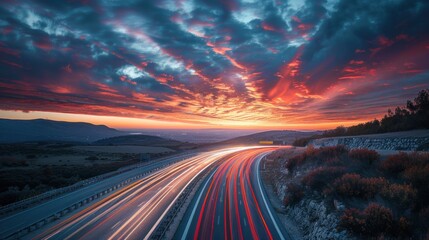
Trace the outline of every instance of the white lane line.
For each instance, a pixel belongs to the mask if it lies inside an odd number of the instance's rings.
[[[182,189],[176,196],[160,217],[152,227],[147,234],[144,239],[145,240],[149,239],[149,238],[155,230],[158,225],[162,220],[172,206],[182,193],[194,179],[200,175],[204,170],[210,166],[212,165],[210,164],[208,164],[208,165],[204,167],[198,172],[190,180]],[[188,174],[186,173],[193,170],[191,169],[189,169],[187,170],[178,176],[174,179],[173,180],[174,183],[175,179],[179,179],[182,175]],[[135,228],[127,237],[126,239],[137,229]],[[142,221],[148,216],[145,216],[141,222],[140,220],[140,223],[144,222]],[[159,202],[154,206],[156,206],[161,203]],[[163,199],[165,196],[165,195],[161,198]],[[178,184],[174,185],[177,186]]]
[[[137,206],[140,207],[147,202],[145,201],[144,201]]]
[[[242,205],[242,201],[241,198],[239,203],[241,204],[239,205]]]
[[[220,216],[218,216],[217,221],[217,225],[221,224],[220,223]]]
[[[257,165],[256,171],[257,173],[257,180],[260,192],[265,205],[267,209],[271,219],[280,237],[280,239],[285,240],[285,239],[276,222],[265,198],[264,193],[261,186],[261,180],[259,171],[260,165],[260,163],[263,157],[264,157],[269,154],[267,153],[263,155],[262,155],[258,158],[256,163]]]
[[[244,218],[243,217],[244,226],[247,227],[246,219]]]
[[[182,236],[181,240],[186,240],[186,238],[188,234],[189,229],[195,214],[197,208],[204,192],[208,184],[212,178],[214,174],[214,173],[218,170],[214,171],[213,172],[206,182],[199,195],[196,202],[194,207],[189,218],[185,229]]]
[[[113,229],[117,227],[122,221],[122,220],[118,222],[110,229]]]

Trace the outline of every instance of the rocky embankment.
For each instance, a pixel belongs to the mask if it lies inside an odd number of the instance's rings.
[[[309,240],[322,240],[329,239],[334,240],[355,239],[344,231],[337,230],[339,216],[344,207],[340,202],[336,201],[333,203],[329,203],[321,199],[304,199],[295,205],[286,207],[282,215],[288,218],[289,221],[295,223],[296,227],[299,231],[302,239]],[[288,179],[278,179],[281,181],[276,181],[274,184],[275,191],[279,199],[283,199],[286,191],[287,191],[285,183]],[[335,207],[338,211],[329,208]]]
[[[324,147],[329,146],[344,145],[350,148],[365,148],[375,150],[392,150],[415,151],[417,150],[422,151],[429,151],[429,130],[418,130],[416,131],[412,131],[382,134],[366,135],[357,136],[341,137],[325,138],[312,140],[309,144],[313,145],[315,147]]]
[[[299,203],[286,207],[282,204],[287,191],[287,184],[306,173],[304,172],[297,172],[293,174],[288,173],[284,165],[288,158],[279,158],[266,161],[267,168],[262,173],[264,181],[268,188],[274,194],[269,194],[272,203],[279,203],[273,205],[281,205],[276,207],[280,219],[282,220],[286,230],[292,239],[319,240],[330,239],[334,240],[353,239],[346,231],[341,231],[337,230],[339,216],[344,209],[344,205],[338,201],[331,202],[320,198],[315,199],[311,198],[302,199]],[[303,148],[293,148],[285,151],[283,154],[291,157],[303,152]]]

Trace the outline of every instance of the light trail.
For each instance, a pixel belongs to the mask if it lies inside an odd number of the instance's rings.
[[[261,186],[259,172],[259,166],[261,159],[266,155],[279,147],[260,147],[247,149],[227,156],[217,168],[215,172],[208,178],[199,190],[196,198],[193,203],[194,207],[188,211],[184,220],[176,233],[175,238],[183,240],[188,239],[204,239],[208,240],[217,239],[286,239],[284,231],[277,223],[278,219],[274,217],[265,197],[265,193]]]
[[[202,153],[196,156],[171,165],[160,170],[149,176],[135,182],[130,185],[75,213],[66,219],[62,220],[33,236],[34,239],[147,239],[168,211],[185,187],[204,170],[228,155],[236,153],[245,150],[255,148],[253,147],[237,147]]]

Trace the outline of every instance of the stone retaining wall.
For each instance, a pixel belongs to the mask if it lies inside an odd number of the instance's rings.
[[[395,138],[375,138],[361,137],[355,136],[357,137],[348,137],[326,138],[312,140],[309,144],[310,144],[316,147],[324,147],[329,146],[344,145],[350,148],[366,148],[376,150],[400,150],[409,151],[422,150],[429,151],[429,137],[417,137]]]

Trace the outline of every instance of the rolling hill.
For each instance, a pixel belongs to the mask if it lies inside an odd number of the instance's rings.
[[[43,119],[25,120],[0,119],[0,142],[3,143],[30,142],[28,141],[60,141],[83,142],[92,142],[99,139],[121,135],[126,133],[110,128],[104,125],[94,125],[89,123],[79,122],[71,122],[55,121]]]
[[[228,140],[215,143],[212,145],[244,145],[257,144],[261,141],[276,141],[281,142],[286,145],[291,145],[295,139],[312,136],[318,132],[306,132],[287,130],[274,130],[272,131],[268,131],[252,134],[234,138]]]

